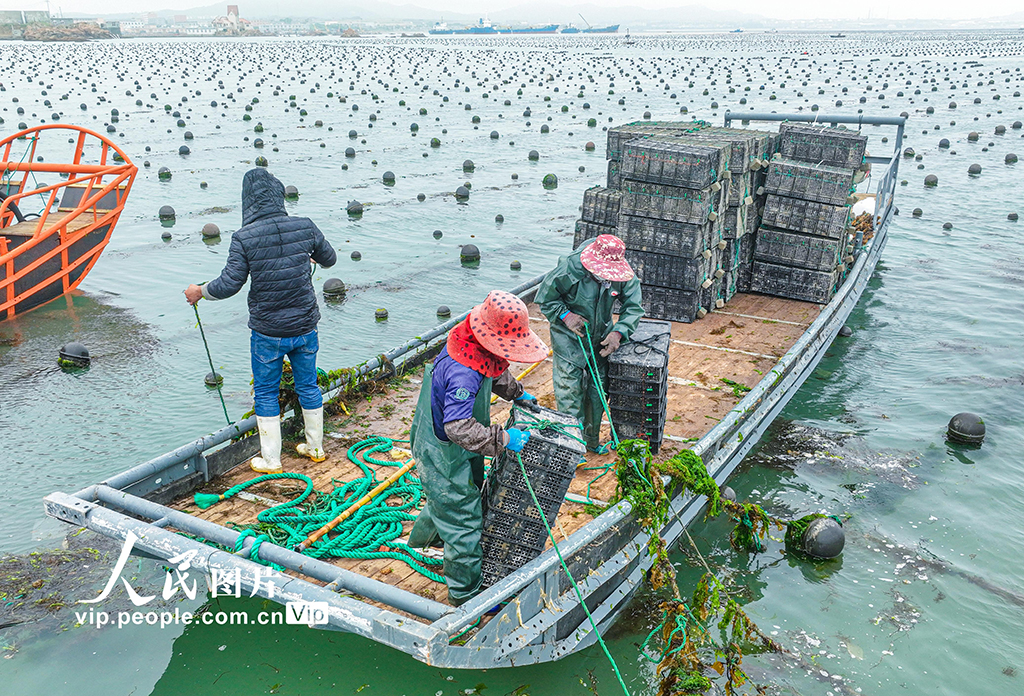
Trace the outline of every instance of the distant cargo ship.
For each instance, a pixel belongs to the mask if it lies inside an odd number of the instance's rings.
[[[563,28],[560,33],[565,34],[577,34],[579,33],[590,34],[617,33],[620,25],[617,24],[604,27],[588,27],[582,29],[570,24]]]
[[[520,28],[504,27],[498,28],[493,26],[489,20],[481,17],[476,25],[458,29],[449,28],[447,24],[442,21],[435,24],[428,34],[433,35],[483,35],[506,34],[524,35],[543,34],[552,34],[556,33],[559,25],[555,24],[535,27],[526,27]]]

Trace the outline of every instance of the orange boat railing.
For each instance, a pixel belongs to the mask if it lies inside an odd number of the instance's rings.
[[[0,320],[10,318],[76,288],[93,266],[108,242],[129,194],[137,169],[117,146],[102,135],[81,127],[51,123],[24,130],[0,141],[0,187],[7,197],[0,202]],[[76,133],[74,155],[70,163],[36,162],[42,133],[49,130],[62,131],[53,135]],[[37,196],[45,203],[37,219],[18,222],[13,211]],[[36,173],[58,173],[69,178],[61,183],[26,190],[26,186]],[[87,147],[99,144],[98,163],[83,162]],[[26,150],[20,160],[11,161],[14,147],[27,141]]]

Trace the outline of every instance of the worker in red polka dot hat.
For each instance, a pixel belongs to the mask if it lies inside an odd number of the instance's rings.
[[[559,411],[580,418],[588,451],[599,452],[603,404],[598,390],[606,386],[608,370],[607,358],[632,335],[644,313],[641,303],[641,285],[624,256],[625,243],[615,235],[601,235],[583,243],[579,249],[559,259],[557,266],[546,277],[538,290],[536,301],[550,323],[550,336],[554,355],[553,386]],[[588,354],[596,360],[597,375],[593,375],[588,367]],[[618,318],[613,317],[613,306],[619,302]]]
[[[491,393],[531,409],[537,402],[509,372],[509,362],[532,363],[546,359],[549,347],[530,328],[527,307],[519,297],[508,292],[494,291],[450,332],[444,349],[426,370],[410,433],[411,449],[427,500],[410,534],[409,545],[416,548],[443,547],[445,576],[449,602],[458,606],[479,593],[481,586],[481,563],[482,502],[480,492],[484,477],[484,456],[496,456],[504,450],[520,452],[529,439],[529,431],[489,424]]]

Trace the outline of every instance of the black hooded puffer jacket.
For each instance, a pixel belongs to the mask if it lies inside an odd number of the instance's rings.
[[[313,222],[307,218],[287,216],[284,203],[284,185],[264,168],[254,168],[244,175],[242,187],[243,226],[232,235],[227,263],[220,276],[206,285],[206,294],[212,299],[223,299],[238,293],[250,275],[252,280],[248,295],[249,327],[255,331],[272,337],[292,337],[302,335],[315,329],[320,318],[316,296],[311,281],[310,258],[324,268],[336,263],[336,253]]]

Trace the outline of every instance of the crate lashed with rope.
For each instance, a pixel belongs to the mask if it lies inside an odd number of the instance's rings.
[[[766,192],[798,199],[842,206],[848,204],[848,199],[854,188],[854,170],[802,162],[777,156],[770,162],[765,186]]]
[[[644,432],[653,452],[657,452],[662,438],[667,412],[668,353],[671,339],[671,324],[666,321],[645,320],[640,321],[630,340],[609,357],[607,393],[611,418],[620,439],[633,438]]]
[[[847,169],[857,169],[862,164],[867,144],[867,136],[851,130],[805,124],[783,123],[780,127],[780,138],[779,151],[782,156],[794,160]]]
[[[482,574],[484,587],[489,587],[540,555],[548,538],[545,524],[530,492],[531,487],[549,526],[554,524],[565,495],[586,450],[579,421],[574,417],[538,406],[536,411],[514,407],[505,428],[517,428],[530,431],[530,438],[519,455],[529,481],[528,486],[516,455],[505,450],[494,459],[482,490],[484,509],[481,544],[483,552]]]
[[[752,265],[751,284],[752,292],[823,304],[827,303],[832,297],[842,280],[845,266],[841,264],[831,271],[812,270],[793,266],[769,263],[755,260]]]
[[[616,233],[631,251],[650,252],[687,258],[695,258],[716,244],[722,237],[722,226],[716,221],[707,221],[700,224],[680,223],[675,221],[628,215],[620,215]]]
[[[763,228],[757,232],[754,260],[820,271],[830,272],[839,265],[845,249],[843,240],[822,237],[766,228]]]

